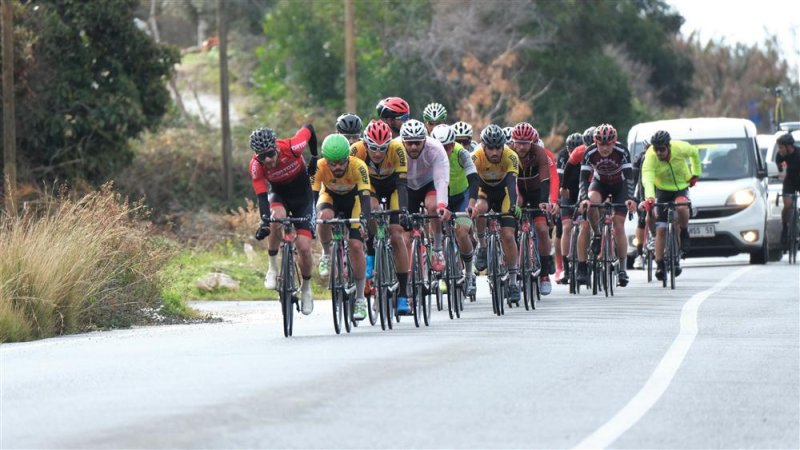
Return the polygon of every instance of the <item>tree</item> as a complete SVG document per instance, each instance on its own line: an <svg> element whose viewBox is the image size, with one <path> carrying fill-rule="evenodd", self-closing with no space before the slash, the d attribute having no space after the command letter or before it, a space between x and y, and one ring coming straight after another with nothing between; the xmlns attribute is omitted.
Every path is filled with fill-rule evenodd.
<svg viewBox="0 0 800 450"><path fill-rule="evenodd" d="M157 126L171 101L165 85L178 57L177 50L156 44L147 34L134 25L133 14L137 0L109 0L101 2L86 2L75 0L42 0L18 5L16 34L18 147L20 163L26 165L28 177L50 180L57 178L84 178L94 182L105 180L130 162L132 154L127 141L143 131Z"/></svg>

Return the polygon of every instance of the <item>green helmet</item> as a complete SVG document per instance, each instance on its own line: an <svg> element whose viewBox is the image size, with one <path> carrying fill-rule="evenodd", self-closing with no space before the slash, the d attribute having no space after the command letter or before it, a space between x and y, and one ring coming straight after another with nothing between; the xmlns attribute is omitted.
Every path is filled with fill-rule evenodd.
<svg viewBox="0 0 800 450"><path fill-rule="evenodd" d="M423 112L423 120L427 122L437 121L438 122L444 121L447 117L447 112L444 106L439 103L429 103L425 108Z"/></svg>
<svg viewBox="0 0 800 450"><path fill-rule="evenodd" d="M336 162L337 161L341 161L348 158L350 154L350 145L346 137L341 134L331 134L325 138L322 144L322 156L327 160Z"/></svg>

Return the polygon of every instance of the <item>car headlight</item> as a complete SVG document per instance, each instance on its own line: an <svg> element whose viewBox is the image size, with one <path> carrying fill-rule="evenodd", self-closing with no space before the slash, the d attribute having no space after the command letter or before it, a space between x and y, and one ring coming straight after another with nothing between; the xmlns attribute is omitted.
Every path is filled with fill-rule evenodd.
<svg viewBox="0 0 800 450"><path fill-rule="evenodd" d="M739 207L747 206L751 204L755 201L756 195L754 190L750 188L738 191L734 193L729 196L726 202L726 206L741 206Z"/></svg>

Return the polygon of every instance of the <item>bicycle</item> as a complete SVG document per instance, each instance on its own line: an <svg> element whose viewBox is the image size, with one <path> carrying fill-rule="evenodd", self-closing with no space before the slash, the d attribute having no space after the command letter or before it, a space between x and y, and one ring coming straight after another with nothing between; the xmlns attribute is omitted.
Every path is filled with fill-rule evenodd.
<svg viewBox="0 0 800 450"><path fill-rule="evenodd" d="M572 222L572 230L570 238L570 243L568 259L570 265L568 274L569 280L569 294L580 294L580 285L577 281L578 269L578 253L577 248L581 225L585 219L585 214L581 214L578 210L578 204L571 205L573 204L558 203L561 208L567 207L572 209L573 213L571 218Z"/></svg>
<svg viewBox="0 0 800 450"><path fill-rule="evenodd" d="M350 334L351 326L355 322L353 315L356 285L351 266L348 249L348 240L344 237L349 235L349 228L351 224L361 223L360 219L349 218L347 219L338 218L334 219L317 219L316 223L331 225L332 236L331 249L331 264L329 277L330 281L329 286L332 296L332 309L335 334L340 334L342 324L344 324L346 332Z"/></svg>
<svg viewBox="0 0 800 450"><path fill-rule="evenodd" d="M800 232L797 227L800 226L800 214L797 203L798 194L796 191L789 194L779 194L776 198L776 207L779 203L778 197L791 198L791 212L787 226L788 233L787 238L788 247L786 250L788 253L788 260L789 264L796 264L796 256L798 249L798 236Z"/></svg>
<svg viewBox="0 0 800 450"><path fill-rule="evenodd" d="M599 253L595 257L595 269L598 269L595 274L596 281L593 284L593 293L596 294L599 289L602 289L606 297L614 295L614 288L616 282L618 259L616 252L615 242L613 230L613 218L615 213L614 209L620 207L626 207L625 203L614 203L608 201L598 204L592 203L589 207L601 209L602 213L599 232L600 240L600 246ZM629 213L629 220L632 216Z"/></svg>
<svg viewBox="0 0 800 450"><path fill-rule="evenodd" d="M264 223L280 223L283 227L283 236L281 246L281 266L277 281L279 297L283 319L283 328L284 336L288 338L292 336L293 328L293 316L294 310L300 311L299 301L297 295L301 281L299 272L295 258L296 256L296 250L294 244L294 231L293 224L306 222L310 222L310 218L293 218L289 217L283 218L268 218L264 217Z"/></svg>
<svg viewBox="0 0 800 450"><path fill-rule="evenodd" d="M411 276L410 283L412 290L412 303L411 307L413 314L415 326L420 328L420 322L429 327L430 316L432 305L431 296L435 294L434 289L438 289L438 283L434 283L434 273L430 264L431 246L424 232L428 220L439 219L439 215L430 215L419 213L407 214L411 227Z"/></svg>
<svg viewBox="0 0 800 450"><path fill-rule="evenodd" d="M395 317L397 293L399 286L397 278L392 245L388 237L389 216L401 212L400 210L381 210L372 212L372 216L375 220L376 230L374 245L375 251L375 266L373 278L373 287L375 291L376 301L378 305L381 327L384 330L393 328L393 321ZM372 308L369 304L370 314Z"/></svg>
<svg viewBox="0 0 800 450"><path fill-rule="evenodd" d="M662 286L666 289L669 278L670 288L674 290L675 286L676 269L678 265L681 256L680 249L677 240L677 234L675 230L675 208L678 206L688 206L691 210L691 202L679 202L669 201L671 202L654 203L655 207L666 208L667 212L667 229L666 233L663 259L665 266L665 272L662 281Z"/></svg>
<svg viewBox="0 0 800 450"><path fill-rule="evenodd" d="M469 214L465 212L457 212L451 214L450 220L443 221L443 250L445 258L445 270L441 277L445 281L448 300L448 312L450 319L459 318L462 310L463 312L463 299L465 295L466 289L465 283L467 282L464 271L463 262L461 259L455 236L455 219L459 217L469 217ZM441 302L441 298L444 294L439 290L437 297L437 302Z"/></svg>
<svg viewBox="0 0 800 450"><path fill-rule="evenodd" d="M536 232L531 226L531 218L534 214L542 211L536 208L522 208L522 217L520 221L518 245L519 245L519 267L522 284L523 303L526 311L531 309L535 310L535 301L539 301L541 297L539 285L539 276L541 273L541 261L538 246L538 237Z"/></svg>
<svg viewBox="0 0 800 450"><path fill-rule="evenodd" d="M653 277L653 267L655 259L655 236L648 224L645 231L645 242L643 246L644 255L645 263L645 268L647 275L647 283L651 282Z"/></svg>
<svg viewBox="0 0 800 450"><path fill-rule="evenodd" d="M500 232L498 222L500 218L508 216L508 214L504 214L492 212L487 212L478 216L487 219L486 231L488 263L487 272L492 298L493 313L499 316L504 315L504 301L506 297L508 274L504 254L500 240Z"/></svg>

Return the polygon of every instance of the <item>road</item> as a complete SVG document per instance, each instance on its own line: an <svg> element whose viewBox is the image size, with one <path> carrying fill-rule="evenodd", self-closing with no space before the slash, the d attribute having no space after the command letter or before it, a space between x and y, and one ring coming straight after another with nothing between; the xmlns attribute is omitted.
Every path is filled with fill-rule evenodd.
<svg viewBox="0 0 800 450"><path fill-rule="evenodd" d="M744 259L689 260L674 292L645 283L643 272L632 272L632 283L613 298L568 295L561 285L532 312L515 309L493 318L486 285L480 282L478 303L467 304L463 318L451 321L445 312L437 312L430 327L417 330L407 318L392 332L364 324L349 335L333 335L329 302L318 301L313 315L295 320L295 336L286 340L281 333L279 310L274 303L205 303L202 308L229 318L224 323L154 327L98 333L0 346L0 448L561 448L800 448L800 270L784 263L749 267Z"/></svg>

